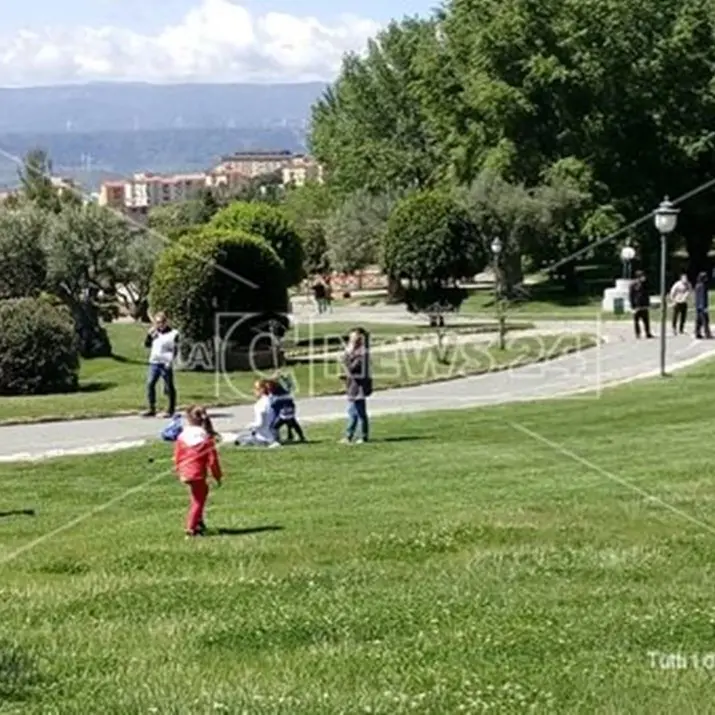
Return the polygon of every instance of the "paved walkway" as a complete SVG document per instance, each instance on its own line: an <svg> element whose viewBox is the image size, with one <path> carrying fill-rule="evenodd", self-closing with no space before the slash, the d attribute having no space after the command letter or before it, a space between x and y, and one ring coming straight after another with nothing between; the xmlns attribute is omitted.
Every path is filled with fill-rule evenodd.
<svg viewBox="0 0 715 715"><path fill-rule="evenodd" d="M539 364L452 381L376 392L369 402L372 415L462 408L557 397L584 391L596 391L605 385L659 374L659 340L633 340L630 322L601 323L584 321L557 324L550 322L536 326L546 331L598 333L606 340L601 346ZM164 422L136 417L113 418L0 427L0 461L11 461L125 448L156 438ZM694 340L689 336L668 336L667 363L671 371L715 355L715 342ZM300 418L305 423L343 418L345 407L344 398L338 396L299 399ZM339 309L319 320L371 323L379 320L413 322L414 317L391 307L387 310L361 309ZM215 425L221 432L234 432L246 426L252 418L252 406L244 405L215 411Z"/></svg>

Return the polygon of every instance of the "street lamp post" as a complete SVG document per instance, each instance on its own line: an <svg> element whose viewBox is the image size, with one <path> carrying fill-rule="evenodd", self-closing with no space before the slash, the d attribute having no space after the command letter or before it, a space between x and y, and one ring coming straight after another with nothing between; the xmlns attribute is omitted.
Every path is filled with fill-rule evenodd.
<svg viewBox="0 0 715 715"><path fill-rule="evenodd" d="M656 228L660 234L661 244L660 269L661 319L660 352L660 370L661 376L666 376L666 332L667 316L666 293L666 270L667 248L667 236L675 230L677 222L678 211L666 196L654 213L654 220Z"/></svg>
<svg viewBox="0 0 715 715"><path fill-rule="evenodd" d="M622 248L621 253L621 259L623 263L623 279L631 279L631 264L635 256L635 250L631 245L627 245Z"/></svg>
<svg viewBox="0 0 715 715"><path fill-rule="evenodd" d="M504 309L502 293L502 285L499 261L503 246L501 240L497 237L491 242L491 249L493 256L493 262L495 301L497 312L499 331L499 346L500 350L505 350L505 337L506 331Z"/></svg>

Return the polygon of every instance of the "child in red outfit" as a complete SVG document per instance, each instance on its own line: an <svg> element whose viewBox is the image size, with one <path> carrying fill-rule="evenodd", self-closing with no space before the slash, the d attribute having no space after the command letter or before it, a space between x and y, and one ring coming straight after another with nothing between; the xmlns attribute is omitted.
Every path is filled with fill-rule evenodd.
<svg viewBox="0 0 715 715"><path fill-rule="evenodd" d="M222 472L215 443L216 434L205 408L193 406L187 410L185 417L186 425L175 443L174 462L179 479L189 487L191 499L186 526L187 537L203 535L207 529L202 518L209 492L208 478L211 474L219 487L222 479Z"/></svg>

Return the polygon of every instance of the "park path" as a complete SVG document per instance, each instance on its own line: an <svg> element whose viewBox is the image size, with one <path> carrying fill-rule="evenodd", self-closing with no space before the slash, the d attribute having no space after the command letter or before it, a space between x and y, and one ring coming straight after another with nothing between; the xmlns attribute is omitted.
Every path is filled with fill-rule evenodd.
<svg viewBox="0 0 715 715"><path fill-rule="evenodd" d="M658 374L659 356L659 340L634 340L630 322L578 321L533 323L544 332L572 332L597 334L605 340L600 346L542 363L445 382L379 391L369 401L372 416L483 406L557 397L588 391L595 392L608 385ZM165 423L159 420L131 416L123 417L0 427L0 461L17 461L128 448L155 439ZM316 317L307 309L295 311L297 321L352 322L358 323L395 322L413 323L417 319L398 308L336 308L332 314ZM693 340L689 335L668 337L667 356L668 370L676 370L715 354L715 342ZM300 419L306 423L343 418L345 409L344 397L299 397ZM213 411L215 426L222 433L234 432L245 427L252 419L252 405L242 405L229 408L217 408ZM454 318L454 322L474 322L474 316L463 319ZM137 397L141 399L142 387L137 385Z"/></svg>

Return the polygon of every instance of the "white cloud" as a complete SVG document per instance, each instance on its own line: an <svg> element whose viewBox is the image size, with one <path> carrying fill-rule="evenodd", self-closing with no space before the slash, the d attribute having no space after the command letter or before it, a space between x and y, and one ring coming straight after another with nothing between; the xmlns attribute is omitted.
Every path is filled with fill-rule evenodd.
<svg viewBox="0 0 715 715"><path fill-rule="evenodd" d="M10 37L0 37L0 86L17 86L86 81L113 80L159 82L188 81L296 81L329 80L334 76L346 51L362 51L368 38L378 32L379 24L371 20L352 16L342 17L338 22L328 25L315 18L271 12L256 16L232 0L196 0L202 3L187 14L179 24L167 27L153 36L114 27L80 27L69 29L48 28L22 31Z"/></svg>

